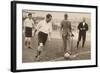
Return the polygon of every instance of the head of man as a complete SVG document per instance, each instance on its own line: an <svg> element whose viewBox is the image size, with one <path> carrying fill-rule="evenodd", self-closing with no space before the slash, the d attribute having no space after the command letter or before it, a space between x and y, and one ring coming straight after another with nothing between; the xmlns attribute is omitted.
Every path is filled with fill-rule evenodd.
<svg viewBox="0 0 100 73"><path fill-rule="evenodd" d="M30 19L32 19L32 14L30 12L28 15L29 20Z"/></svg>
<svg viewBox="0 0 100 73"><path fill-rule="evenodd" d="M65 14L64 17L65 20L69 19L68 18L68 14Z"/></svg>
<svg viewBox="0 0 100 73"><path fill-rule="evenodd" d="M51 14L47 14L46 17L46 21L47 23L51 21L52 19L52 15Z"/></svg>
<svg viewBox="0 0 100 73"><path fill-rule="evenodd" d="M83 19L83 22L87 21L86 20L85 16Z"/></svg>

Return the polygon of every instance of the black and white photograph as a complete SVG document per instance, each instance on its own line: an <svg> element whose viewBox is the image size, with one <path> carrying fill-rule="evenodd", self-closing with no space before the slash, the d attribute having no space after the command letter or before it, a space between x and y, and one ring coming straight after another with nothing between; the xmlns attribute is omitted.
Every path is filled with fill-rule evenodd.
<svg viewBox="0 0 100 73"><path fill-rule="evenodd" d="M97 16L96 18L97 12L97 7L95 6L76 5L64 4L49 3L29 2L21 2L16 1L12 2L12 38L12 57L12 71L30 71L43 70L62 69L73 68L92 67L96 67L97 65L97 41L97 34L96 30L97 26ZM15 40L15 41L13 40L14 38Z"/></svg>
<svg viewBox="0 0 100 73"><path fill-rule="evenodd" d="M57 12L51 11L40 11L26 10L22 10L23 17L22 28L23 32L22 36L23 40L22 45L22 59L23 63L32 62L36 62L53 61L59 61L76 60L82 60L91 59L91 14L89 13L79 12L81 13L75 12L63 12L55 11Z"/></svg>

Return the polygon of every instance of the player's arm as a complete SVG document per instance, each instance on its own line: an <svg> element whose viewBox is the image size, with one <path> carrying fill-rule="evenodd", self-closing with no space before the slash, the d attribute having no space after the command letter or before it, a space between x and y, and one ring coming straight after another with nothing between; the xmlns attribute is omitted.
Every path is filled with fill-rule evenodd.
<svg viewBox="0 0 100 73"><path fill-rule="evenodd" d="M34 34L35 35L37 31L37 29L35 29Z"/></svg>
<svg viewBox="0 0 100 73"><path fill-rule="evenodd" d="M52 30L52 24L50 27L48 36L49 40L51 40L51 36Z"/></svg>
<svg viewBox="0 0 100 73"><path fill-rule="evenodd" d="M79 29L77 30L82 30L81 25L83 23L80 22L77 28Z"/></svg>
<svg viewBox="0 0 100 73"><path fill-rule="evenodd" d="M88 31L88 24L86 22L86 31Z"/></svg>
<svg viewBox="0 0 100 73"><path fill-rule="evenodd" d="M32 21L32 29L35 29L35 24L33 20Z"/></svg>
<svg viewBox="0 0 100 73"><path fill-rule="evenodd" d="M63 20L60 25L61 26L60 29L60 34L62 37L62 32L63 24Z"/></svg>
<svg viewBox="0 0 100 73"><path fill-rule="evenodd" d="M77 29L80 30L80 24L79 22Z"/></svg>
<svg viewBox="0 0 100 73"><path fill-rule="evenodd" d="M36 33L40 28L42 24L42 22L40 21L35 28L34 35L36 34Z"/></svg>

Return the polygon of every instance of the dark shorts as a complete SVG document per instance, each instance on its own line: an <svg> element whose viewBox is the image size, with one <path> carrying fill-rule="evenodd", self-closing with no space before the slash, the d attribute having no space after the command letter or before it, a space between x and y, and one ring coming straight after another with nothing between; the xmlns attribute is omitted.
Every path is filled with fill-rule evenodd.
<svg viewBox="0 0 100 73"><path fill-rule="evenodd" d="M32 28L30 27L25 27L25 37L32 37Z"/></svg>
<svg viewBox="0 0 100 73"><path fill-rule="evenodd" d="M41 43L43 43L44 46L48 37L48 34L44 33L40 31L38 34L38 45Z"/></svg>

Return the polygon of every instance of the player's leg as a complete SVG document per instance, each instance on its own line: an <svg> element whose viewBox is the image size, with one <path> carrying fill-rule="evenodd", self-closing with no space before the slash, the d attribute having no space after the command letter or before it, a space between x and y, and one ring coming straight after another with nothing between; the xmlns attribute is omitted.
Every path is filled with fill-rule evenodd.
<svg viewBox="0 0 100 73"><path fill-rule="evenodd" d="M33 48L31 48L31 44L32 32L32 28L30 26L28 29L28 48L31 49Z"/></svg>
<svg viewBox="0 0 100 73"><path fill-rule="evenodd" d="M30 27L25 27L25 46L27 43L27 47L30 48L31 48L31 45L30 47L31 43L32 32L32 28Z"/></svg>
<svg viewBox="0 0 100 73"><path fill-rule="evenodd" d="M43 33L44 32L39 32L38 37L38 44L37 53L36 57L38 61L40 58L40 56L42 52L45 45L45 43L47 39L47 34Z"/></svg>
<svg viewBox="0 0 100 73"><path fill-rule="evenodd" d="M25 27L25 34L24 38L25 36L24 43L26 49L28 45L28 43L27 32L27 27Z"/></svg>
<svg viewBox="0 0 100 73"><path fill-rule="evenodd" d="M70 36L65 35L67 36L63 37L63 42L64 40L63 44L64 42L64 51L65 49L64 53L64 57L65 59L69 59L71 56L71 52L70 48L71 50L70 46L71 40L70 41Z"/></svg>
<svg viewBox="0 0 100 73"><path fill-rule="evenodd" d="M83 37L82 48L84 48L84 46L86 38L86 33L84 33L82 39Z"/></svg>
<svg viewBox="0 0 100 73"><path fill-rule="evenodd" d="M43 50L43 43L39 43L37 50L37 52L36 57L35 55L36 60L40 60L40 56Z"/></svg>
<svg viewBox="0 0 100 73"><path fill-rule="evenodd" d="M71 37L69 36L67 36L66 40L67 40L66 44L67 44L66 50L70 55L71 53Z"/></svg>
<svg viewBox="0 0 100 73"><path fill-rule="evenodd" d="M66 49L67 43L66 44L67 40L66 42L66 36L62 35L63 44L64 52L65 53L66 53Z"/></svg>
<svg viewBox="0 0 100 73"><path fill-rule="evenodd" d="M28 48L31 49L32 49L31 46L31 37L28 37Z"/></svg>
<svg viewBox="0 0 100 73"><path fill-rule="evenodd" d="M28 39L29 38L25 37L25 43L24 44L26 49L28 46Z"/></svg>
<svg viewBox="0 0 100 73"><path fill-rule="evenodd" d="M79 34L77 44L77 49L79 45L79 43L81 40L82 35L80 31Z"/></svg>

